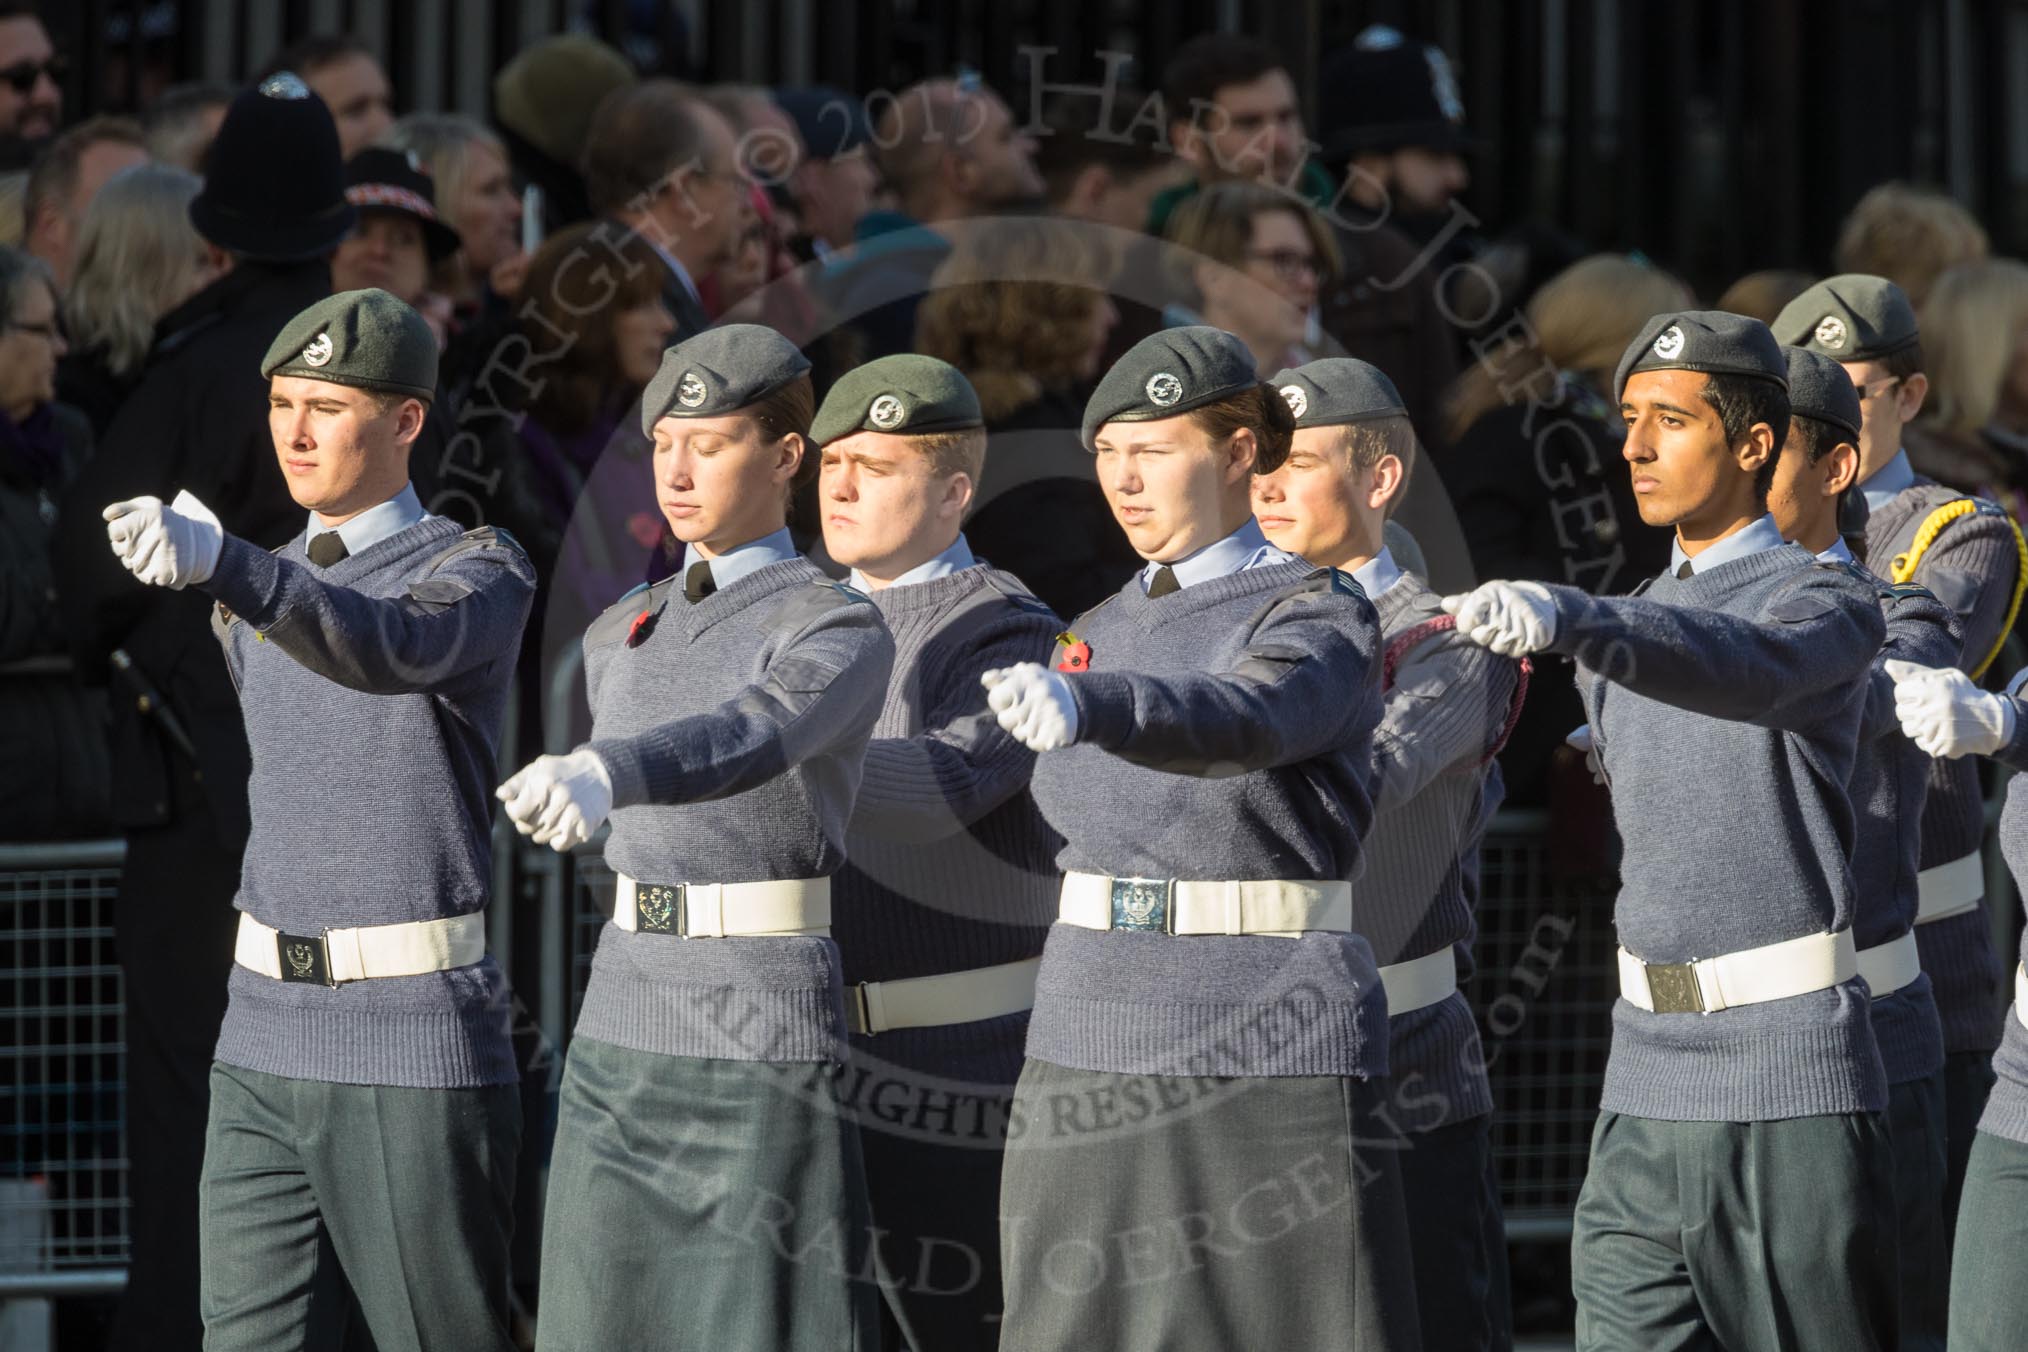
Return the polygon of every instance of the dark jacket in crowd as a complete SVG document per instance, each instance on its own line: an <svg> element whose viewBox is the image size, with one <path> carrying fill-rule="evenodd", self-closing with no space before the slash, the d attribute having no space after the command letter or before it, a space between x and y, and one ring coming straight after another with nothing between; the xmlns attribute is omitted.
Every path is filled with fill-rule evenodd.
<svg viewBox="0 0 2028 1352"><path fill-rule="evenodd" d="M106 348L99 346L72 350L59 360L56 375L56 399L87 417L95 442L104 439L119 408L138 383L142 372L137 371L122 375L115 374L108 364Z"/></svg>
<svg viewBox="0 0 2028 1352"><path fill-rule="evenodd" d="M855 228L855 244L830 259L818 280L817 296L841 324L857 331L863 337L862 360L915 350L916 312L937 268L950 253L950 243L932 229L896 211L874 211L863 217Z"/></svg>
<svg viewBox="0 0 2028 1352"><path fill-rule="evenodd" d="M167 501L186 488L217 513L227 531L271 549L300 531L305 513L292 501L272 448L261 360L278 332L299 310L330 293L328 266L321 261L279 266L245 261L163 318L142 380L117 413L98 452L77 476L63 499L55 545L57 584L74 651L87 678L111 683L110 745L114 769L113 808L116 821L127 827L167 826L172 816L171 776L187 789L195 775L224 847L236 854L246 840L248 755L237 697L209 624L208 603L199 592L146 587L127 574L107 545L101 508L115 501L150 493ZM130 656L135 674L157 692L190 744L186 750L160 717L142 711L135 684L109 667L115 648Z"/></svg>
<svg viewBox="0 0 2028 1352"><path fill-rule="evenodd" d="M1532 409L1525 403L1499 406L1479 418L1433 460L1457 513L1478 577L1575 585L1598 595L1626 594L1668 565L1671 533L1642 522L1622 450L1623 436L1602 397L1566 377L1564 406ZM1550 756L1586 717L1564 659L1541 654L1522 715L1501 757L1511 805L1539 805L1546 798Z"/></svg>
<svg viewBox="0 0 2028 1352"><path fill-rule="evenodd" d="M1459 370L1459 337L1437 303L1436 284L1439 266L1420 258L1418 249L1405 237L1385 225L1363 230L1337 229L1335 235L1342 259L1339 279L1320 297L1319 317L1322 328L1351 356L1371 363L1387 373L1397 388L1424 447L1441 445L1441 400Z"/></svg>
<svg viewBox="0 0 2028 1352"><path fill-rule="evenodd" d="M988 453L972 512L963 529L974 555L1017 577L1056 614L1071 619L1113 594L1143 562L1131 547L1105 499L1096 475L1095 460L1078 439L1084 401L1065 394L1049 393L988 422Z"/></svg>
<svg viewBox="0 0 2028 1352"><path fill-rule="evenodd" d="M92 435L84 414L59 402L41 405L20 424L0 413L0 839L28 841L110 834L103 692L81 686L72 672L59 612L49 548L60 493L92 453Z"/></svg>

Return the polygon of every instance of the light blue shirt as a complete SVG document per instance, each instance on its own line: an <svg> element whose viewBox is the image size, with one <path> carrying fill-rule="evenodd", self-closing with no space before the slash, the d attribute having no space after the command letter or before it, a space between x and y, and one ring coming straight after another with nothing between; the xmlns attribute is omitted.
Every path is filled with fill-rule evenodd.
<svg viewBox="0 0 2028 1352"><path fill-rule="evenodd" d="M1870 511L1877 511L1886 507L1893 498L1914 485L1916 477L1904 447L1895 456L1859 486Z"/></svg>
<svg viewBox="0 0 2028 1352"><path fill-rule="evenodd" d="M323 524L315 512L309 514L306 542L333 529L338 533L349 555L357 555L373 545L421 521L427 515L412 484L407 484L396 496L355 516L340 526L330 527Z"/></svg>
<svg viewBox="0 0 2028 1352"><path fill-rule="evenodd" d="M1670 572L1677 573L1686 561L1690 562L1693 575L1705 572L1729 562L1763 550L1782 546L1785 542L1771 514L1765 514L1746 527L1712 544L1693 560L1681 549L1680 539L1672 541Z"/></svg>
<svg viewBox="0 0 2028 1352"><path fill-rule="evenodd" d="M710 571L717 588L722 589L770 565L798 557L789 529L785 527L776 532L739 546L709 561Z"/></svg>
<svg viewBox="0 0 2028 1352"><path fill-rule="evenodd" d="M1172 569L1181 588L1257 567L1299 561L1296 556L1268 543L1256 519L1249 517L1237 530L1222 539L1204 547L1183 559L1164 564L1151 561L1141 570L1140 577L1145 594L1157 570L1166 565Z"/></svg>
<svg viewBox="0 0 2028 1352"><path fill-rule="evenodd" d="M1389 547L1383 546L1380 553L1353 571L1353 577L1370 600L1376 599L1400 580L1403 574L1393 558Z"/></svg>
<svg viewBox="0 0 2028 1352"><path fill-rule="evenodd" d="M964 536L960 534L950 546L932 558L908 570L888 583L890 588L928 581L953 574L975 565L976 561ZM863 592L871 590L861 572L854 568L848 580L848 586Z"/></svg>
<svg viewBox="0 0 2028 1352"><path fill-rule="evenodd" d="M1818 560L1829 562L1843 562L1857 566L1857 560L1842 537L1835 540L1831 546L1815 555Z"/></svg>

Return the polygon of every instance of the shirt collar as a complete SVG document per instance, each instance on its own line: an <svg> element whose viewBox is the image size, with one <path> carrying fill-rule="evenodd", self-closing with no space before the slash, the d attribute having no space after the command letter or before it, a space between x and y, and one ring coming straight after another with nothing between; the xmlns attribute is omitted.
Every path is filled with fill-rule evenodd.
<svg viewBox="0 0 2028 1352"><path fill-rule="evenodd" d="M642 237L648 241L671 271L692 299L702 303L701 295L695 282L685 266L675 255L665 248L647 232L640 232Z"/></svg>
<svg viewBox="0 0 2028 1352"><path fill-rule="evenodd" d="M1914 485L1916 477L1904 447L1894 457L1859 486L1869 510L1876 511L1884 509L1893 498Z"/></svg>
<svg viewBox="0 0 2028 1352"><path fill-rule="evenodd" d="M1255 518L1250 517L1231 534L1182 559L1166 564L1173 570L1180 588L1184 588L1258 566L1293 561L1294 556L1268 543ZM1149 561L1139 574L1145 593L1156 572L1165 564Z"/></svg>
<svg viewBox="0 0 2028 1352"><path fill-rule="evenodd" d="M373 545L421 521L427 515L412 484L406 484L396 496L359 514L337 527L324 526L314 511L309 516L306 540L333 530L338 533L349 555L357 555Z"/></svg>
<svg viewBox="0 0 2028 1352"><path fill-rule="evenodd" d="M722 589L770 565L797 557L797 552L788 528L784 527L770 534L736 547L708 561L712 577L718 589Z"/></svg>
<svg viewBox="0 0 2028 1352"><path fill-rule="evenodd" d="M1723 564L1785 543L1771 514L1765 514L1746 527L1712 544L1693 560L1682 551L1680 540L1672 540L1671 573L1677 572L1686 561L1691 562L1693 575L1706 572Z"/></svg>
<svg viewBox="0 0 2028 1352"><path fill-rule="evenodd" d="M1353 571L1354 580L1358 583L1369 599L1376 599L1402 578L1402 571L1394 560L1388 547L1383 546L1378 554Z"/></svg>
<svg viewBox="0 0 2028 1352"><path fill-rule="evenodd" d="M1840 537L1828 548L1815 554L1818 560L1828 562L1842 562L1856 565L1856 559L1844 539Z"/></svg>
<svg viewBox="0 0 2028 1352"><path fill-rule="evenodd" d="M928 581L950 575L974 566L976 561L964 536L960 533L952 544L932 558L908 570L888 583L890 588ZM855 567L850 574L848 585L862 592L870 591L863 574Z"/></svg>

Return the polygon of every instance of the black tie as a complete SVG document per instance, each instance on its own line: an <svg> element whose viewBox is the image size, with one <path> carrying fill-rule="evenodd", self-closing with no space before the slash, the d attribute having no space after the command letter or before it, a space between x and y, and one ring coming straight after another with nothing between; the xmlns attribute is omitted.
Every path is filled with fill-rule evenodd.
<svg viewBox="0 0 2028 1352"><path fill-rule="evenodd" d="M1159 598L1180 590L1180 584L1172 567L1165 565L1158 568L1151 579L1147 591L1147 596L1151 599Z"/></svg>
<svg viewBox="0 0 2028 1352"><path fill-rule="evenodd" d="M1691 577L1693 573L1692 561L1686 559L1678 568L1675 575L1680 581Z"/></svg>
<svg viewBox="0 0 2028 1352"><path fill-rule="evenodd" d="M320 568L329 568L348 557L349 551L341 535L335 531L327 531L317 535L308 542L307 555L311 562Z"/></svg>
<svg viewBox="0 0 2028 1352"><path fill-rule="evenodd" d="M708 561L701 560L692 564L686 572L684 592L687 600L694 604L713 594L718 589Z"/></svg>

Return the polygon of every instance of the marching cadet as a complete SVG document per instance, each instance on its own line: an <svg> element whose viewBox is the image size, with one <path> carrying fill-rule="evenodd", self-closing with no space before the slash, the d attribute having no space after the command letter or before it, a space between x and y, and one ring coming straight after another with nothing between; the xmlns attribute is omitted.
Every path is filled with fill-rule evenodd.
<svg viewBox="0 0 2028 1352"><path fill-rule="evenodd" d="M803 474L814 399L805 358L783 336L756 325L725 325L671 348L642 396L642 429L653 441L654 488L663 516L694 559L682 574L627 595L591 625L584 639L592 739L567 755L540 757L498 789L518 829L562 851L588 840L611 815L605 856L618 876L612 922L603 928L564 1071L546 1211L538 1346L544 1349L873 1347L878 1295L868 1278L865 1186L855 1126L832 1102L846 1039L828 880L839 868L865 747L885 692L894 649L876 608L796 554L784 524L788 496Z"/></svg>
<svg viewBox="0 0 2028 1352"><path fill-rule="evenodd" d="M1403 1134L1400 1162L1421 1336L1428 1347L1465 1350L1511 1346L1504 1227L1489 1136L1492 1102L1475 1015L1458 988L1460 962L1469 964L1475 926L1468 880L1474 876L1490 767L1526 689L1520 665L1451 634L1452 622L1424 580L1400 569L1382 531L1416 465L1416 439L1394 385L1377 368L1356 359L1334 358L1279 372L1272 379L1296 420L1292 447L1281 467L1253 479L1255 515L1270 542L1314 564L1349 571L1377 609L1383 647L1384 714L1372 740L1374 825L1363 846L1365 870L1355 886L1357 927L1374 948L1388 1005L1389 1128Z"/></svg>
<svg viewBox="0 0 2028 1352"><path fill-rule="evenodd" d="M1039 959L1058 889L1054 847L1027 791L1035 754L997 726L978 678L986 670L1047 658L1062 624L1018 580L974 558L960 529L986 458L986 434L976 394L957 368L925 355L898 354L858 367L832 386L811 428L821 455L819 501L826 554L852 569L850 585L870 595L894 638L895 666L870 744L846 841L847 865L834 881L834 932L843 964L855 1066L847 1101L858 1109L882 1282L886 1344L926 1352L998 1347L1001 1303L997 1217L1007 1101L1018 1077Z"/></svg>
<svg viewBox="0 0 2028 1352"><path fill-rule="evenodd" d="M1845 273L1816 284L1785 307L1773 326L1778 340L1822 354L1843 366L1862 394L1859 482L1869 514L1865 535L1868 565L1892 583L1919 583L1958 614L1962 638L1958 666L1976 680L1994 660L2013 625L2028 572L2028 550L2005 509L1916 475L1902 446L1903 429L1920 411L1928 388L1914 309L1898 286L1877 276ZM1943 1027L1949 1174L1944 1203L1946 1231L1954 1222L1965 1164L1993 1075L1990 1062L2003 1027L2000 970L1985 909L1981 846L1985 823L1983 796L1974 761L1936 761L1920 825L1921 867L1916 935L1923 969L1930 977Z"/></svg>
<svg viewBox="0 0 2028 1352"><path fill-rule="evenodd" d="M104 509L115 553L144 583L205 591L243 707L252 761L252 831L236 903L241 913L229 1002L216 1052L200 1201L201 1300L207 1349L321 1347L349 1293L379 1347L509 1349L509 1207L522 1126L500 968L484 951L494 753L535 577L512 538L426 514L408 480L408 459L436 386L437 343L423 318L383 290L345 292L310 305L284 327L263 360L274 449L291 496L311 513L307 529L274 554L224 532L210 510L186 491L169 507L147 497Z"/></svg>
<svg viewBox="0 0 2028 1352"><path fill-rule="evenodd" d="M1944 1042L1929 979L1921 970L1914 931L1918 888L1919 823L1929 778L1929 757L1900 734L1887 664L1901 661L1934 668L1958 661L1957 617L1916 584L1889 584L1874 577L1888 637L1873 662L1848 794L1857 823L1851 869L1855 891L1853 927L1857 966L1869 989L1871 1019L1888 1086L1887 1122L1893 1153L1900 1288L1900 1349L1944 1349L1950 1242L1941 1211L1946 1166L1942 1071ZM1797 347L1785 347L1792 417L1769 494L1770 510L1782 535L1826 561L1855 562L1840 530L1842 510L1854 490L1862 423L1860 399L1851 378L1831 359Z"/></svg>
<svg viewBox="0 0 2028 1352"><path fill-rule="evenodd" d="M1885 634L1877 590L1859 571L1784 542L1765 504L1790 415L1785 358L1765 325L1714 311L1655 316L1624 354L1616 375L1634 491L1645 521L1675 528L1675 566L1634 598L1596 598L1570 587L1496 581L1443 602L1464 636L1511 656L1550 650L1572 657L1624 847L1616 909L1621 987L1599 1118L1574 1220L1573 1270L1578 1348L1623 1349L1708 1342L1734 1347L1885 1349L1896 1344L1895 1227L1885 1085L1853 939L1852 810L1846 795L1870 663Z"/></svg>
<svg viewBox="0 0 2028 1352"><path fill-rule="evenodd" d="M2013 981L2014 996L1993 1064L1998 1078L1984 1108L1970 1152L1952 1262L1949 1303L1949 1345L1953 1352L2015 1352L2028 1325L2028 1284L2022 1280L2021 1257L2028 1242L2028 933L2024 933ZM2004 696L1983 692L1959 669L1926 670L1896 666L1896 706L1903 730L1922 750L1943 760L1983 755L2016 772L2028 770L2028 716L2021 693L2028 671L2016 673ZM1999 830L2002 849L2018 885L2028 891L2028 795L2018 777L2011 780Z"/></svg>
<svg viewBox="0 0 2028 1352"><path fill-rule="evenodd" d="M1267 542L1251 514L1250 481L1286 458L1294 420L1238 338L1199 325L1162 331L1135 345L1097 385L1081 425L1105 494L1146 568L1072 625L1055 671L1030 662L984 675L1000 724L1039 752L1032 793L1065 844L1059 917L1047 940L1005 1161L1002 1195L1004 1346L1035 1352L1073 1348L1414 1348L1418 1342L1398 1170L1374 1123L1385 1097L1387 1004L1366 939L1352 932L1352 886L1372 812L1367 790L1379 654L1375 610L1346 574L1311 567Z"/></svg>

